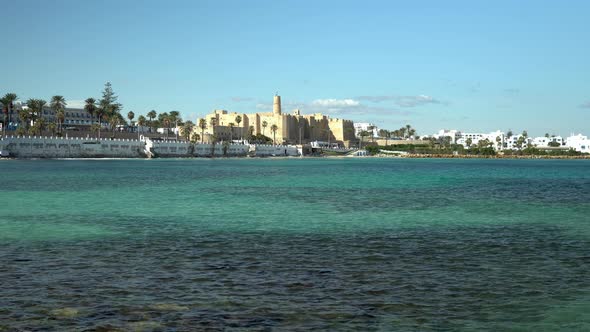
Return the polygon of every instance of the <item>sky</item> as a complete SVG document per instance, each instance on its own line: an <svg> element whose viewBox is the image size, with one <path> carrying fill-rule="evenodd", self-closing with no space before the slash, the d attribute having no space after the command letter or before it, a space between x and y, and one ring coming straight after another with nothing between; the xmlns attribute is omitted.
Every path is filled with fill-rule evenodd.
<svg viewBox="0 0 590 332"><path fill-rule="evenodd" d="M105 82L111 82L125 113L145 114L153 109L159 112L179 111L185 119L194 121L215 109L249 113L270 110L274 93L281 95L284 113L299 108L303 114L321 112L333 117L374 123L381 128L393 130L410 123L420 134L431 134L441 129L458 129L466 132L515 131L528 130L529 135L584 133L590 136L590 19L590 1L428 1L424 0L406 1L318 1L295 0L273 1L204 1L153 1L5 0L1 8L0 94L14 91L22 102L30 98L50 99L54 95L64 95L70 106L79 106L88 97L100 98Z"/></svg>

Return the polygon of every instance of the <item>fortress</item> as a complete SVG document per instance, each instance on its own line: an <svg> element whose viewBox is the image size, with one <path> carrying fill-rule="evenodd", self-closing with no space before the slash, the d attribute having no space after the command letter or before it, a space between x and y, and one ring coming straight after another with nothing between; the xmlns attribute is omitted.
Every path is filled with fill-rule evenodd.
<svg viewBox="0 0 590 332"><path fill-rule="evenodd" d="M204 131L206 139L226 140L243 138L247 139L254 135L262 134L275 140L275 144L302 144L314 141L321 141L338 144L348 147L356 141L353 122L349 120L331 118L320 113L308 115L302 115L299 109L292 110L292 114L286 114L282 112L280 95L275 95L273 102L273 112L260 112L248 114L244 113L229 112L225 110L216 110L209 114L204 119L207 125ZM201 129L197 126L194 131L201 134Z"/></svg>

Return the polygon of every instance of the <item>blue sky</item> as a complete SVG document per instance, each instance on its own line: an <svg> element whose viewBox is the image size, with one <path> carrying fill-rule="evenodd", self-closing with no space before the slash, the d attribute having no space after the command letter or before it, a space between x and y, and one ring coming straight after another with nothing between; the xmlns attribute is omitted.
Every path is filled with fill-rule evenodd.
<svg viewBox="0 0 590 332"><path fill-rule="evenodd" d="M590 84L589 1L249 1L42 1L20 0L3 2L0 24L4 42L0 56L0 94L16 92L22 100L63 95L74 105L89 97L99 98L105 82L110 81L126 111L144 114L153 109L159 112L176 110L192 121L214 109L249 112L268 109L275 91L282 96L284 111L299 107L303 113L323 112L335 117L375 123L381 127L395 129L409 122L423 135L444 127L467 131L524 130L537 136L547 132L566 135L572 132L590 133Z"/></svg>

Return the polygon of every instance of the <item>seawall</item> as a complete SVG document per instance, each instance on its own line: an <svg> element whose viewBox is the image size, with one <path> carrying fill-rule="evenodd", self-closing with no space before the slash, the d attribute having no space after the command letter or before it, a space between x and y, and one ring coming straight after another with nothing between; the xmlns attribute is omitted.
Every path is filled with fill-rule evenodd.
<svg viewBox="0 0 590 332"><path fill-rule="evenodd" d="M41 137L29 136L25 137L8 137L0 138L0 151L4 157L8 156L18 158L134 158L157 157L234 157L257 156L298 156L299 152L296 146L255 145L220 143L213 144L152 140L146 137L140 140L134 139L107 139L85 138Z"/></svg>

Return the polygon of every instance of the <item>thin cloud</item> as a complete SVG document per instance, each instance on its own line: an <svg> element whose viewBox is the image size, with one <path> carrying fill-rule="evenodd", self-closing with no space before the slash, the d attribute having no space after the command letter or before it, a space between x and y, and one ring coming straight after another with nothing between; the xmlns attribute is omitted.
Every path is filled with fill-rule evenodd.
<svg viewBox="0 0 590 332"><path fill-rule="evenodd" d="M231 97L231 100L234 102L246 102L253 101L254 99L250 97Z"/></svg>
<svg viewBox="0 0 590 332"><path fill-rule="evenodd" d="M85 105L85 101L83 100L66 100L66 107L69 108L84 108Z"/></svg>
<svg viewBox="0 0 590 332"><path fill-rule="evenodd" d="M377 107L364 104L354 99L340 99L329 98L325 99L317 99L310 102L291 102L283 103L283 110L300 109L303 114L309 114L320 113L333 116L368 115L408 115L413 114L413 112L407 111L401 111L393 107ZM272 104L268 103L260 103L255 106L259 110L267 111L272 109Z"/></svg>
<svg viewBox="0 0 590 332"><path fill-rule="evenodd" d="M504 89L503 92L506 95L511 96L518 95L520 93L520 89L514 88L506 88L508 89Z"/></svg>
<svg viewBox="0 0 590 332"><path fill-rule="evenodd" d="M313 105L324 107L335 107L337 108L342 107L356 107L360 105L361 104L357 101L352 99L317 99L312 102Z"/></svg>
<svg viewBox="0 0 590 332"><path fill-rule="evenodd" d="M389 101L400 107L408 108L421 106L429 104L440 104L447 105L447 102L443 102L431 96L425 95L408 96L398 95L379 95L375 96L360 96L355 98L359 100L364 100L369 102L378 103Z"/></svg>
<svg viewBox="0 0 590 332"><path fill-rule="evenodd" d="M587 102L580 105L578 106L581 108L590 108L590 101Z"/></svg>

